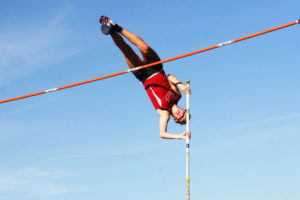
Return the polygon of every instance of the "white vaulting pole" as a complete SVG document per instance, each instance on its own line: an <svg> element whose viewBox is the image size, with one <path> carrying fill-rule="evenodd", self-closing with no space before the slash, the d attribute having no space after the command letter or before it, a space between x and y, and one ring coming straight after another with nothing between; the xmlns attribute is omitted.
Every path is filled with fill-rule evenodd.
<svg viewBox="0 0 300 200"><path fill-rule="evenodd" d="M187 200L190 200L190 166L190 146L189 148L190 143L190 139L187 135L186 140L186 194ZM186 97L186 117L186 131L190 131L189 124L190 119L189 118L190 109L189 96L190 96L187 92ZM187 80L187 86L190 87L190 80Z"/></svg>

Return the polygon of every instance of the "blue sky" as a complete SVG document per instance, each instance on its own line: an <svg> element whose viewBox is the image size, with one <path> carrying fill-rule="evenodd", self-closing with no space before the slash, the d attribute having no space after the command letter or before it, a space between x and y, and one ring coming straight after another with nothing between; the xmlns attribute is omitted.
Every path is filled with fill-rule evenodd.
<svg viewBox="0 0 300 200"><path fill-rule="evenodd" d="M130 73L90 84L31 98L0 105L0 200L22 200L141 199L168 199L177 200L185 198L185 141L159 139L158 116L140 83ZM177 75L182 81L190 78L192 91L191 102L191 128L193 136L191 142L191 199L222 200L258 199L269 200L298 200L300 196L300 130L300 68L299 59L300 43L299 39L300 25L291 27L201 54L164 64L166 72ZM300 2L296 0L276 1L194 1L190 0L184 1L99 1L35 0L21 1L0 1L0 96L1 100L102 76L127 69L122 55L109 38L101 33L98 18L102 14L108 15L123 27L141 36L164 59L220 43L297 20L300 16L299 11ZM170 121L169 131L180 134L185 128ZM180 105L186 105L183 99Z"/></svg>

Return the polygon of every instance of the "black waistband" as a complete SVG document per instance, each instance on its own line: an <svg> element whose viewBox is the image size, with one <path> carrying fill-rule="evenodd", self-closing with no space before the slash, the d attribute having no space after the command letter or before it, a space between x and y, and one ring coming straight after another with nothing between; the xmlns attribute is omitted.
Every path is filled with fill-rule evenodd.
<svg viewBox="0 0 300 200"><path fill-rule="evenodd" d="M137 79L141 81L142 82L143 82L149 78L149 77L155 73L160 72L163 68L162 64L158 64L160 65L155 65L155 66L142 69L139 70L134 72L133 73Z"/></svg>

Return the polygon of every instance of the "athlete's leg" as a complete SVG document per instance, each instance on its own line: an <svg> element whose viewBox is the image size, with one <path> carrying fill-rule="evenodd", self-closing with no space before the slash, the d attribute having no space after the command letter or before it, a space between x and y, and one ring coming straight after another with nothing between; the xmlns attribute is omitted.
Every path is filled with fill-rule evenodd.
<svg viewBox="0 0 300 200"><path fill-rule="evenodd" d="M120 49L124 56L127 63L130 68L134 68L143 65L143 61L142 60L132 49L123 39L121 35L118 34L120 33L114 32L110 34L114 42L119 49Z"/></svg>
<svg viewBox="0 0 300 200"><path fill-rule="evenodd" d="M142 54L144 61L146 64L151 63L158 61L160 61L160 59L156 52L148 45L144 42L142 38L135 34L128 31L129 30L123 29L122 29L120 33L125 37L133 44L139 49Z"/></svg>
<svg viewBox="0 0 300 200"><path fill-rule="evenodd" d="M158 61L160 61L160 59L156 52L142 40L139 36L124 29L112 21L112 20L105 16L101 16L100 18L101 28L102 32L107 35L108 34L110 34L118 47L120 48L123 53L130 68L131 68L142 65L143 63L142 61L134 52L124 41L122 37L118 34L116 32L120 33L139 49L142 54L144 61L146 64Z"/></svg>

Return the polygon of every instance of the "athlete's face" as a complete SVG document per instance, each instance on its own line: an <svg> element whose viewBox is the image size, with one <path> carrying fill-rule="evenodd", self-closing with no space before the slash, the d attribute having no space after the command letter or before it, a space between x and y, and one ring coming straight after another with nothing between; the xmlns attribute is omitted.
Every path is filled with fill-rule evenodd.
<svg viewBox="0 0 300 200"><path fill-rule="evenodd" d="M184 124L186 121L186 110L182 108L180 108L174 112L173 115L174 119L177 123Z"/></svg>

